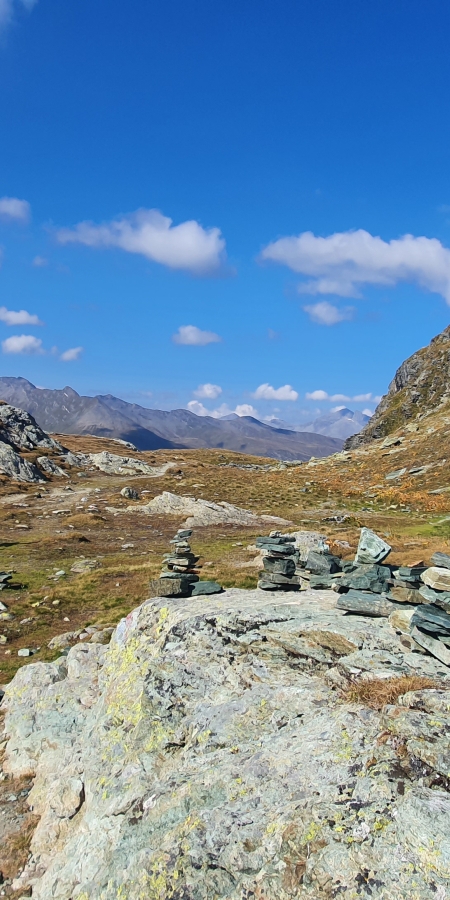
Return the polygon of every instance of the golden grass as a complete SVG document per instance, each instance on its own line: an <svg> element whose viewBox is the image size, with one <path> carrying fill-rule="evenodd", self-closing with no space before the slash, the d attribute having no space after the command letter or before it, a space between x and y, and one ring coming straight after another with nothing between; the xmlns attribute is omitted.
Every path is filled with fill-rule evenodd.
<svg viewBox="0 0 450 900"><path fill-rule="evenodd" d="M386 705L395 704L401 695L411 691L442 688L442 685L430 678L418 676L401 676L385 679L355 680L343 693L343 698L349 702L361 703L374 709L380 710Z"/></svg>
<svg viewBox="0 0 450 900"><path fill-rule="evenodd" d="M18 873L24 866L28 858L31 841L39 819L39 817L30 813L27 813L21 823L19 831L14 831L6 836L2 844L0 855L0 869L4 877L10 879L16 877Z"/></svg>

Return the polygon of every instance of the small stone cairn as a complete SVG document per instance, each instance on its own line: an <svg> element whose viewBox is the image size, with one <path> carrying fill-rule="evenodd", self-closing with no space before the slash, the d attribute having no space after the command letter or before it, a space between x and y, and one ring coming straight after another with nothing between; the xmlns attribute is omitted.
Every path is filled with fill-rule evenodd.
<svg viewBox="0 0 450 900"><path fill-rule="evenodd" d="M174 546L173 552L164 555L164 567L159 579L150 582L150 587L153 596L168 597L189 597L207 594L213 594L221 592L222 588L218 583L211 581L201 581L199 575L199 557L193 553L189 542L192 533L192 529L179 529L170 543Z"/></svg>
<svg viewBox="0 0 450 900"><path fill-rule="evenodd" d="M264 570L260 573L258 587L263 590L293 590L298 591L304 586L302 576L296 571L300 563L300 554L295 545L295 536L283 535L278 531L272 531L268 537L259 537L256 541L256 548L266 551L263 561Z"/></svg>
<svg viewBox="0 0 450 900"><path fill-rule="evenodd" d="M372 617L386 617L399 636L400 642L406 650L429 653L450 668L450 555L438 552L433 555L429 568L422 563L411 566L400 566L385 563L392 547L367 527L362 529L354 561L345 561L331 553L325 541L303 552L295 546L296 535L283 535L279 532L271 532L270 537L261 537L256 540L256 547L266 552L263 561L264 570L260 573L258 587L263 590L277 591L281 590L296 591L307 589L333 589L338 595L336 606L347 613Z"/></svg>

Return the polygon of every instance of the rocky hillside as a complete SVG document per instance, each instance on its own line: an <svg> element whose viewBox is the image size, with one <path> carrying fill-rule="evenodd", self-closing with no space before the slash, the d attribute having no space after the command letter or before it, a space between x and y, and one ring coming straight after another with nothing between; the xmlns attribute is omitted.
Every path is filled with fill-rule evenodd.
<svg viewBox="0 0 450 900"><path fill-rule="evenodd" d="M398 428L411 422L418 417L447 406L450 399L450 326L432 340L428 346L417 351L399 367L389 387L388 392L381 401L372 417L363 430L348 439L345 446L347 450L359 447L376 439L386 437Z"/></svg>

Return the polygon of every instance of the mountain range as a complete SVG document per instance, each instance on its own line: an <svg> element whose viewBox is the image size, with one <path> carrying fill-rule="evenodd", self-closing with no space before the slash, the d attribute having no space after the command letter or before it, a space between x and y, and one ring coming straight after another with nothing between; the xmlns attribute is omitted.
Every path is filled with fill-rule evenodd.
<svg viewBox="0 0 450 900"><path fill-rule="evenodd" d="M324 457L342 449L343 440L307 430L300 431L289 426L279 427L263 423L249 416L220 419L207 416L200 417L185 409L166 411L146 408L134 403L129 403L109 394L92 397L82 396L68 386L60 390L38 388L26 379L19 377L0 377L0 398L32 415L44 431L59 434L88 434L131 441L139 450L220 448L253 455L288 460L296 459L305 460L313 456Z"/></svg>
<svg viewBox="0 0 450 900"><path fill-rule="evenodd" d="M353 411L345 407L343 407L317 417L314 421L298 425L288 424L283 420L274 418L270 420L271 427L282 428L287 428L293 431L320 434L342 440L346 439L361 431L370 420L371 417L359 411Z"/></svg>

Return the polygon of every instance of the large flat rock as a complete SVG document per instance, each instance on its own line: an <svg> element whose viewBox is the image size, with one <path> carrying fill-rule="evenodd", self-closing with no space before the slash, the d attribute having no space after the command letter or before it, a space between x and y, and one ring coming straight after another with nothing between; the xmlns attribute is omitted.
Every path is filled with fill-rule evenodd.
<svg viewBox="0 0 450 900"><path fill-rule="evenodd" d="M278 593L235 589L208 597L148 600L119 624L109 646L77 645L56 663L33 663L21 669L5 691L6 771L35 776L29 800L40 819L33 838L29 863L14 887L23 892L31 885L33 900L205 900L358 898L367 884L374 900L444 898L448 887L450 804L440 771L446 761L445 731L450 725L450 711L440 699L439 718L416 709L426 692L411 693L411 706L391 706L386 714L344 700L336 684L350 673L352 678L427 673L450 687L449 672L438 660L404 651L387 619L370 619L336 609L336 595L332 590Z"/></svg>

